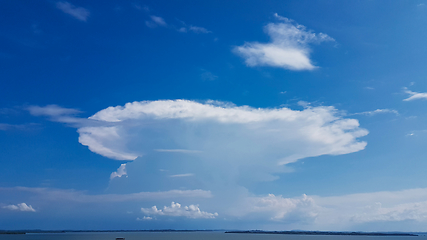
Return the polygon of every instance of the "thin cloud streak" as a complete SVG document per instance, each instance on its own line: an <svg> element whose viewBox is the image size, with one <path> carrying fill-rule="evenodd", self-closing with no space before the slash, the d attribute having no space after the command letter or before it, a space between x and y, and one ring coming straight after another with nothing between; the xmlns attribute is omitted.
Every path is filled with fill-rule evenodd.
<svg viewBox="0 0 427 240"><path fill-rule="evenodd" d="M410 90L405 87L404 90L404 92L410 95L409 97L403 100L404 101L410 101L422 99L427 99L427 92L425 93L414 92Z"/></svg>
<svg viewBox="0 0 427 240"><path fill-rule="evenodd" d="M87 194L83 191L69 190L46 188L12 187L14 188L0 188L0 192L9 192L13 191L18 192L27 192L35 194L37 198L50 201L67 201L83 203L91 203L114 202L125 202L146 200L159 199L182 198L210 198L213 196L210 191L200 190L201 189L191 190L172 190L160 192L142 192L127 194L107 194L91 195Z"/></svg>
<svg viewBox="0 0 427 240"><path fill-rule="evenodd" d="M81 21L85 21L86 23L88 16L89 18L90 13L88 9L81 7L77 7L68 2L57 2L56 7L61 10L65 13L68 14Z"/></svg>

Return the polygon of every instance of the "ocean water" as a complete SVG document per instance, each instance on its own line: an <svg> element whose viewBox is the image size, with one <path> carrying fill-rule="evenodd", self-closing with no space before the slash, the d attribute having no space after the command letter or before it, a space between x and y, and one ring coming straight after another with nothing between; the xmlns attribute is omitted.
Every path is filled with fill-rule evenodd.
<svg viewBox="0 0 427 240"><path fill-rule="evenodd" d="M0 234L0 240L114 240L118 237L123 237L127 240L280 240L350 240L427 240L427 236L358 236L332 236L310 235L286 235L264 234L237 234L218 232L134 232L136 233L128 232L124 233L58 233L44 234L6 235Z"/></svg>

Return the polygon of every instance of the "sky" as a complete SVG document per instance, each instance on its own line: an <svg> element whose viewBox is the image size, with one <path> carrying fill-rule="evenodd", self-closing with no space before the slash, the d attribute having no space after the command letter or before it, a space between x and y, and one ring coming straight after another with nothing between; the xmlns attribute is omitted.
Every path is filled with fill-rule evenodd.
<svg viewBox="0 0 427 240"><path fill-rule="evenodd" d="M24 0L0 1L0 229L236 229L358 231L427 231L427 179L425 175L427 130L427 44L427 1L333 1L246 1L141 1L87 1Z"/></svg>

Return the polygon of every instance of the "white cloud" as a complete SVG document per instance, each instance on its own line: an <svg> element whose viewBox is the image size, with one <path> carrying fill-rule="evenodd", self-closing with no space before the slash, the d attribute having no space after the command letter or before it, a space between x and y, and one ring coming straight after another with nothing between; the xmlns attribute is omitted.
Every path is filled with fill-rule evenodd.
<svg viewBox="0 0 427 240"><path fill-rule="evenodd" d="M177 177L187 177L194 176L194 174L192 173L188 173L184 174L180 174L172 175L170 177L176 178Z"/></svg>
<svg viewBox="0 0 427 240"><path fill-rule="evenodd" d="M163 18L161 17L156 16L152 15L150 16L151 20L150 21L146 21L146 26L151 27L149 28L153 28L159 26L166 27L167 25L167 24Z"/></svg>
<svg viewBox="0 0 427 240"><path fill-rule="evenodd" d="M30 205L25 204L27 203L18 203L20 204L12 205L3 206L4 209L6 209L18 211L32 212L36 212L36 210Z"/></svg>
<svg viewBox="0 0 427 240"><path fill-rule="evenodd" d="M232 171L231 169L244 167L247 173L254 172L249 179L254 182L257 178L263 181L271 181L279 178L270 174L288 171L281 166L303 158L324 155L340 155L359 151L365 149L366 143L357 139L368 134L367 130L360 128L357 119L346 119L339 115L334 107L323 106L313 107L305 105L303 110L293 110L285 107L277 108L255 108L214 101L202 103L186 100L161 100L128 103L124 106L110 107L100 111L87 119L74 117L65 113L75 114L75 110L65 110L56 106L54 111L49 107L40 108L32 107L32 111L38 110L37 114L51 116L53 121L62 121L78 128L79 142L94 152L109 158L119 160L134 160L138 157L144 157L156 152L164 152L160 159L170 159L167 153L176 153L191 154L190 158L197 158L200 164L205 164L207 168L214 168L223 173L243 175L242 171Z"/></svg>
<svg viewBox="0 0 427 240"><path fill-rule="evenodd" d="M275 14L276 18L283 22L279 23L270 23L266 25L264 29L271 39L270 43L247 42L242 46L235 47L232 51L244 58L247 65L252 67L255 66L267 66L278 67L293 70L312 70L316 68L312 63L309 57L311 51L309 47L309 43L318 43L326 41L334 41L334 39L323 33L316 34L308 30L303 26L295 23L293 21Z"/></svg>
<svg viewBox="0 0 427 240"><path fill-rule="evenodd" d="M332 107L306 107L303 111L292 110L287 108L257 109L246 106L238 107L231 104L216 102L201 103L184 100L165 100L163 101L149 101L128 103L123 107L110 107L100 111L88 119L102 123L108 123L111 127L85 127L79 129L81 143L88 146L90 150L107 157L120 160L134 160L137 156L141 156L150 151L162 149L176 149L197 149L205 154L200 158L207 157L213 152L224 153L225 161L231 157L233 162L239 161L235 158L258 161L262 159L263 166L270 160L276 163L285 164L296 161L302 158L327 154L336 155L354 152L364 149L367 143L358 141L357 138L366 135L367 131L360 128L357 119L344 119L336 115L336 110ZM161 139L174 139L171 143L167 144ZM156 137L151 136L152 129L157 129ZM272 153L280 158L267 159ZM139 147L130 149L126 143ZM266 139L260 143L259 138ZM144 145L137 144L142 140ZM166 146L169 148L157 148ZM231 144L235 147L230 148Z"/></svg>
<svg viewBox="0 0 427 240"><path fill-rule="evenodd" d="M78 129L78 133L80 134L79 138L79 142L83 145L88 147L91 151L112 159L121 160L134 160L139 156L131 153L126 153L119 150L114 150L105 145L113 145L121 141L122 137L118 133L119 129L116 127L82 127ZM105 139L104 143L100 143L97 139Z"/></svg>
<svg viewBox="0 0 427 240"><path fill-rule="evenodd" d="M413 221L423 223L427 223L427 188L422 189L410 189L401 191L362 193L328 197L303 195L302 197L288 198L271 194L260 197L248 197L238 206L231 213L232 216L248 219L256 219L260 221L267 219L274 222L283 222L295 224L302 223L305 229L348 230L350 228L361 224L379 222L392 222Z"/></svg>
<svg viewBox="0 0 427 240"><path fill-rule="evenodd" d="M111 173L110 178L110 180L117 177L127 176L126 168L126 164L121 164L119 168L118 167L117 171Z"/></svg>
<svg viewBox="0 0 427 240"><path fill-rule="evenodd" d="M86 9L82 7L77 7L68 2L57 2L56 7L66 13L81 21L86 21L90 14L89 10Z"/></svg>
<svg viewBox="0 0 427 240"><path fill-rule="evenodd" d="M151 217L145 216L142 218L137 217L137 219L135 220L140 221L145 221L154 219Z"/></svg>
<svg viewBox="0 0 427 240"><path fill-rule="evenodd" d="M184 27L177 28L177 31L180 32L185 33L189 32L193 32L198 34L201 33L205 34L210 33L212 33L212 31L210 31L203 27L200 27L192 25L187 25L184 21L180 21L183 26Z"/></svg>
<svg viewBox="0 0 427 240"><path fill-rule="evenodd" d="M404 92L410 95L409 97L403 100L404 101L409 101L421 99L427 99L427 93L422 93L414 92L410 90L409 90L406 88L404 88Z"/></svg>
<svg viewBox="0 0 427 240"><path fill-rule="evenodd" d="M43 188L13 187L15 188L0 188L0 192L10 191L27 192L35 194L34 198L51 201L67 201L85 203L117 202L124 202L148 200L159 199L182 198L212 198L212 192L198 189L194 190L174 190L154 192L142 192L126 194L106 194L90 195L83 191L70 190Z"/></svg>
<svg viewBox="0 0 427 240"><path fill-rule="evenodd" d="M212 32L203 27L191 26L187 29L190 31L197 33L212 33Z"/></svg>
<svg viewBox="0 0 427 240"><path fill-rule="evenodd" d="M392 109L377 109L373 111L368 111L357 113L351 114L354 115L365 115L372 116L377 114L388 113L392 113L396 115L397 117L399 114L400 113L396 110Z"/></svg>
<svg viewBox="0 0 427 240"><path fill-rule="evenodd" d="M70 108L64 108L57 105L51 104L53 105L48 105L44 107L36 106L31 106L27 108L30 113L31 114L35 116L42 116L57 117L65 115L74 115L82 112L78 110Z"/></svg>
<svg viewBox="0 0 427 240"><path fill-rule="evenodd" d="M265 197L252 197L248 198L246 203L248 207L246 215L252 213L257 213L266 214L271 220L278 221L288 220L297 221L302 221L312 220L316 218L318 214L319 206L316 205L313 199L304 194L301 198L284 198L281 196L275 196L274 194L270 194Z"/></svg>
<svg viewBox="0 0 427 240"><path fill-rule="evenodd" d="M156 205L151 208L141 208L141 211L146 214L151 215L168 216L181 217L194 218L192 219L201 218L214 218L218 216L218 213L210 213L202 211L199 209L198 205L193 205L181 207L181 204L173 202L172 202L170 207L166 206L163 207L163 209L157 209Z"/></svg>

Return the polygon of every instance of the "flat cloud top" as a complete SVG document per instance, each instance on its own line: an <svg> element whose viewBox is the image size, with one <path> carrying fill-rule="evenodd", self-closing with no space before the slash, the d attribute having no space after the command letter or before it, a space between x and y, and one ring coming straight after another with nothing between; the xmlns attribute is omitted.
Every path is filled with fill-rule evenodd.
<svg viewBox="0 0 427 240"><path fill-rule="evenodd" d="M366 135L368 131L359 127L357 119L345 119L338 115L336 109L330 106L308 107L303 110L294 110L287 108L254 108L247 106L236 106L232 104L212 101L204 103L186 100L158 100L127 103L123 106L109 107L94 114L89 118L100 126L82 126L77 130L80 134L79 142L87 146L92 151L110 158L120 160L132 160L149 152L161 149L188 149L187 153L192 152L198 152L202 159L215 151L228 152L230 156L238 153L241 159L246 158L252 158L246 154L251 151L258 151L256 156L278 155L282 157L275 159L276 163L285 164L294 162L301 158L326 154L336 155L354 152L364 149L367 143L356 139ZM235 147L230 149L231 143ZM265 139L264 143L258 140Z"/></svg>

